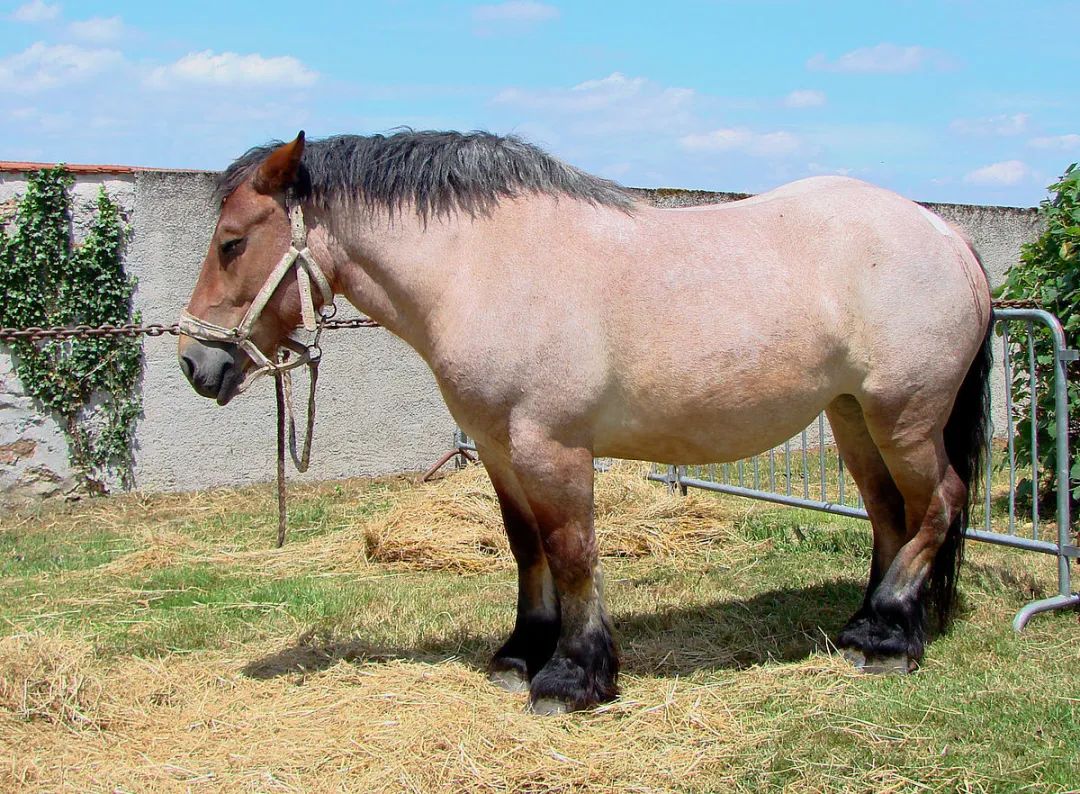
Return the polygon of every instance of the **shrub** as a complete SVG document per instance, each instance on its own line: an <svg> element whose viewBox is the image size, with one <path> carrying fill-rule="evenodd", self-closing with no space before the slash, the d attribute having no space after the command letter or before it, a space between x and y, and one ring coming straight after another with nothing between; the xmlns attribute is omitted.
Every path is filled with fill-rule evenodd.
<svg viewBox="0 0 1080 794"><path fill-rule="evenodd" d="M1061 320L1069 347L1075 347L1080 329L1080 168L1074 163L1068 167L1060 180L1049 186L1050 196L1039 205L1046 229L1038 239L1023 246L1020 261L1011 268L1001 292L1003 299L1031 299ZM1040 324L1035 324L1035 377L1038 393L1037 439L1040 488L1050 510L1056 497L1056 453L1055 448L1056 418L1054 410L1054 367L1050 330ZM1076 380L1076 364L1067 364L1071 448L1070 453L1070 485L1073 520L1077 518L1076 504L1080 499L1080 454L1077 447L1080 413L1080 384ZM1029 386L1031 371L1027 346L1018 346L1011 352L1013 400L1018 404L1028 404L1031 398ZM1030 466L1032 460L1031 419L1029 414L1017 426L1016 450L1019 466ZM1018 486L1018 495L1030 496L1031 482L1025 481Z"/></svg>

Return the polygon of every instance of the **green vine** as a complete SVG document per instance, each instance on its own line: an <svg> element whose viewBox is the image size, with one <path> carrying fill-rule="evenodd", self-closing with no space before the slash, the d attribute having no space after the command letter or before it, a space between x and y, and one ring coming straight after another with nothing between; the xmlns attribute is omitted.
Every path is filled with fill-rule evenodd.
<svg viewBox="0 0 1080 794"><path fill-rule="evenodd" d="M1040 212L1046 228L1038 239L1023 246L1020 261L1011 267L1000 295L1010 299L1033 299L1061 320L1068 345L1075 346L1080 335L1080 167L1072 163L1058 181L1049 186L1050 197L1041 203ZM1050 330L1039 324L1035 324L1035 378L1038 391L1036 436L1040 476L1039 491L1045 498L1044 511L1052 511L1057 490L1055 475L1057 471L1055 441L1057 429L1054 408L1054 368ZM1080 384L1073 364L1068 370L1067 395L1071 441L1069 483L1073 519L1077 518L1080 501L1080 447L1076 442L1080 428ZM1026 346L1016 346L1012 353L1012 399L1021 406L1031 402L1029 382L1031 374ZM1032 464L1031 421L1030 414L1018 423L1016 442L1017 460L1022 467ZM1031 482L1026 478L1017 485L1018 496L1027 506L1031 499Z"/></svg>
<svg viewBox="0 0 1080 794"><path fill-rule="evenodd" d="M126 232L117 206L102 187L96 202L96 212L81 244L72 244L70 188L74 180L63 166L29 173L26 191L8 218L0 218L5 229L0 237L0 325L10 327L117 324L140 321L130 304L136 281L124 273L121 257ZM141 339L128 337L101 337L83 340L15 342L10 345L16 372L26 391L59 417L68 439L70 460L89 489L99 491L110 474L117 475L125 486L131 483L131 451L135 422L142 407L135 391L142 361Z"/></svg>

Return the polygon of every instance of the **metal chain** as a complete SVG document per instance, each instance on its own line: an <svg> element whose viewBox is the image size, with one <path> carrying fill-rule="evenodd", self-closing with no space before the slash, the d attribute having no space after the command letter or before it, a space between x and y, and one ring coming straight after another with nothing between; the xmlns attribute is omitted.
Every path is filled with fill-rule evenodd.
<svg viewBox="0 0 1080 794"><path fill-rule="evenodd" d="M1041 302L1033 299L997 299L992 301L993 308L1043 308Z"/></svg>
<svg viewBox="0 0 1080 794"><path fill-rule="evenodd" d="M104 324L99 326L90 325L14 328L0 327L0 342L24 341L35 342L52 339L57 340L128 336L131 337L143 335L157 337L167 334L174 336L184 335L177 324L147 324L143 325L130 323L119 325ZM366 318L356 318L347 320L328 320L323 327L329 330L337 330L380 327L376 321Z"/></svg>
<svg viewBox="0 0 1080 794"><path fill-rule="evenodd" d="M177 325L150 324L146 325L131 324L115 325L106 324L99 326L79 325L71 327L58 326L50 327L0 328L0 341L27 341L34 342L49 339L85 339L102 337L131 336L145 335L155 337L166 334L177 335L181 332Z"/></svg>
<svg viewBox="0 0 1080 794"><path fill-rule="evenodd" d="M381 327L379 323L374 320L367 318L356 318L345 320L327 320L324 324L324 329L333 330Z"/></svg>
<svg viewBox="0 0 1080 794"><path fill-rule="evenodd" d="M105 324L98 326L89 325L15 328L0 327L0 342L26 341L35 342L52 339L59 340L127 336L133 337L143 335L153 337L159 337L166 334L174 336L185 335L176 323L166 325L158 323L141 325L129 323L120 325ZM369 318L356 318L344 320L330 319L323 324L324 330L342 330L380 327L379 323ZM1013 299L1011 300L994 300L992 305L997 308L1042 308L1038 301L1027 299Z"/></svg>

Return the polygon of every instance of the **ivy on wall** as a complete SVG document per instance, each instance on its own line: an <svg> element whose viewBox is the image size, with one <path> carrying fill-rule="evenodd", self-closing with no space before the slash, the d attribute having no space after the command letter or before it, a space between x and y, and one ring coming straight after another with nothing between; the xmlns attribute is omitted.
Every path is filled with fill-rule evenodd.
<svg viewBox="0 0 1080 794"><path fill-rule="evenodd" d="M119 324L139 321L130 304L136 281L124 273L121 256L126 233L118 208L102 187L96 200L96 211L82 242L76 245L72 242L70 189L74 180L63 166L29 173L25 194L18 200L10 216L0 219L0 327ZM13 342L10 347L17 374L27 392L59 417L67 437L71 462L89 489L100 491L109 475L118 476L124 485L130 485L134 427L141 407L136 391L142 356L141 340L129 337L103 337L88 339Z"/></svg>

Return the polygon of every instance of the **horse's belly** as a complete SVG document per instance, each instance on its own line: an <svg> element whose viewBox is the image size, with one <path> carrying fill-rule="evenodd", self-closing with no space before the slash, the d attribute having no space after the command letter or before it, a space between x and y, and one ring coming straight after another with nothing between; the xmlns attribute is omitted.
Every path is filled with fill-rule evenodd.
<svg viewBox="0 0 1080 794"><path fill-rule="evenodd" d="M598 456L637 459L676 464L697 464L733 461L771 449L798 434L813 421L835 395L832 389L798 389L776 398L760 395L745 399L726 399L706 398L694 402L672 399L668 405L652 403L647 410L626 411L624 406L617 407L595 425L594 454Z"/></svg>

